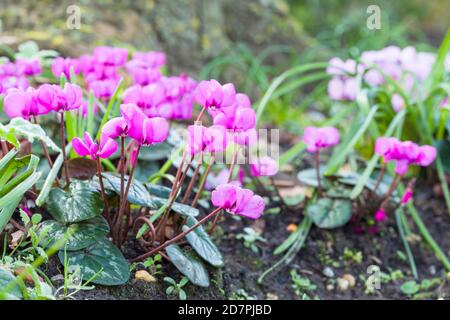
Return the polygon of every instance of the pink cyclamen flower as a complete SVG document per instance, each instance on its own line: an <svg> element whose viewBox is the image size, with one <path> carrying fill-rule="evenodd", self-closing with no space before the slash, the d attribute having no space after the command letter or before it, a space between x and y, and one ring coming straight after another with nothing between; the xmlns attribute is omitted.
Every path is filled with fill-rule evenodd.
<svg viewBox="0 0 450 320"><path fill-rule="evenodd" d="M376 211L378 212L376 212L374 217L377 222L382 222L387 220L387 215L384 209L382 208L381 208Z"/></svg>
<svg viewBox="0 0 450 320"><path fill-rule="evenodd" d="M234 85L230 83L226 84L222 86L218 81L213 79L208 81L201 81L197 86L195 90L195 99L198 104L206 108L220 108L229 106L233 104L235 98L236 92Z"/></svg>
<svg viewBox="0 0 450 320"><path fill-rule="evenodd" d="M229 169L225 168L224 167L216 176L212 173L209 174L206 179L205 188L207 190L212 190L216 188L218 186L222 184L226 184L228 180L229 174ZM238 180L236 180L230 181L230 183L237 186L242 187L243 180L240 176Z"/></svg>
<svg viewBox="0 0 450 320"><path fill-rule="evenodd" d="M206 151L207 152L220 152L225 150L227 145L227 135L226 128L218 125L214 125L208 128L200 125L192 125L188 127L188 132L187 149L192 156L199 153Z"/></svg>
<svg viewBox="0 0 450 320"><path fill-rule="evenodd" d="M278 171L278 164L275 160L268 156L267 156L260 158L250 164L251 174L256 177L261 176L271 176L275 175Z"/></svg>
<svg viewBox="0 0 450 320"><path fill-rule="evenodd" d="M111 119L104 124L102 128L101 135L101 144L103 140L105 142L108 138L115 139L120 136L121 136L125 137L128 133L128 127L127 123L123 117L116 117Z"/></svg>
<svg viewBox="0 0 450 320"><path fill-rule="evenodd" d="M52 72L55 76L59 78L63 73L66 78L66 79L71 80L71 72L75 75L79 74L81 72L81 68L80 63L77 59L59 57L55 59L54 60L51 67Z"/></svg>
<svg viewBox="0 0 450 320"><path fill-rule="evenodd" d="M265 204L263 198L255 194L250 190L241 188L231 183L219 185L214 191L213 190L211 199L214 206L220 207L233 214L237 214L248 218L255 219L260 218L265 208Z"/></svg>
<svg viewBox="0 0 450 320"><path fill-rule="evenodd" d="M413 193L412 189L408 187L405 191L405 192L402 197L401 202L403 204L405 204L409 202L412 198L413 197Z"/></svg>
<svg viewBox="0 0 450 320"><path fill-rule="evenodd" d="M38 103L37 94L36 89L29 87L26 91L19 89L9 89L4 99L4 111L8 116L12 118L19 117L23 117L24 119L28 119L32 116L47 114L50 110L50 109Z"/></svg>
<svg viewBox="0 0 450 320"><path fill-rule="evenodd" d="M82 102L82 90L79 86L70 83L66 83L63 90L59 85L45 84L38 88L37 93L37 98L40 104L47 108L58 112L70 110L77 109L81 106Z"/></svg>
<svg viewBox="0 0 450 320"><path fill-rule="evenodd" d="M437 153L436 149L434 147L426 145L420 146L410 141L399 141L398 139L390 137L381 137L377 139L375 146L375 152L379 155L383 157L385 162L394 161L396 165L395 172L400 175L404 175L408 171L409 165L419 165L425 167L431 164L435 160Z"/></svg>
<svg viewBox="0 0 450 320"><path fill-rule="evenodd" d="M128 50L124 48L117 48L105 46L101 46L94 49L94 57L97 62L104 65L121 66L125 64L128 59Z"/></svg>
<svg viewBox="0 0 450 320"><path fill-rule="evenodd" d="M18 58L15 63L17 68L17 71L19 75L28 76L32 76L39 75L42 71L42 69L41 64L39 59L26 59Z"/></svg>
<svg viewBox="0 0 450 320"><path fill-rule="evenodd" d="M117 151L118 147L117 142L110 138L102 145L100 145L92 139L88 132L84 132L84 141L77 137L72 140L72 145L74 150L78 155L83 156L90 156L94 161L98 158L108 158Z"/></svg>
<svg viewBox="0 0 450 320"><path fill-rule="evenodd" d="M87 117L89 113L89 103L86 101L85 101L81 104L81 108L79 110L83 116L83 117ZM94 101L93 108L92 107L94 116L98 111L99 107Z"/></svg>
<svg viewBox="0 0 450 320"><path fill-rule="evenodd" d="M121 113L126 122L128 129L128 135L142 145L149 145L162 142L166 139L169 133L169 125L165 118L159 117L149 118L143 113L141 109L134 104L121 104L120 109Z"/></svg>
<svg viewBox="0 0 450 320"><path fill-rule="evenodd" d="M333 127L327 127L319 128L310 126L305 128L303 140L307 146L307 151L312 153L316 152L322 148L326 148L338 144L339 140L339 133L337 129Z"/></svg>

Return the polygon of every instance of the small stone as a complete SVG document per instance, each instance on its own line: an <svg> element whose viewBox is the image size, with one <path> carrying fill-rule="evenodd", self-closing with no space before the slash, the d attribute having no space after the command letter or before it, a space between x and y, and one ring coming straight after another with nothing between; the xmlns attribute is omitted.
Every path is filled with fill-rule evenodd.
<svg viewBox="0 0 450 320"><path fill-rule="evenodd" d="M269 300L279 300L279 299L278 295L277 295L273 293L267 293L266 297L268 301Z"/></svg>
<svg viewBox="0 0 450 320"><path fill-rule="evenodd" d="M326 277L333 278L334 276L334 271L329 267L325 267L322 272L323 272L323 273Z"/></svg>
<svg viewBox="0 0 450 320"><path fill-rule="evenodd" d="M289 224L287 228L287 231L291 232L291 233L296 231L298 227L297 226L296 224Z"/></svg>
<svg viewBox="0 0 450 320"><path fill-rule="evenodd" d="M447 274L447 278L450 282L450 272L448 272Z"/></svg>
<svg viewBox="0 0 450 320"><path fill-rule="evenodd" d="M135 279L138 280L142 280L146 282L155 282L157 281L155 277L154 277L146 271L144 270L138 270L137 272L136 270Z"/></svg>
<svg viewBox="0 0 450 320"><path fill-rule="evenodd" d="M429 268L430 273L431 275L435 275L436 273L436 267L433 265L432 264Z"/></svg>
<svg viewBox="0 0 450 320"><path fill-rule="evenodd" d="M354 287L356 285L356 281L353 275L349 274L345 274L341 277L344 279L348 281L350 287Z"/></svg>
<svg viewBox="0 0 450 320"><path fill-rule="evenodd" d="M349 288L350 284L348 280L343 278L338 278L337 281L338 289L341 291L345 291Z"/></svg>
<svg viewBox="0 0 450 320"><path fill-rule="evenodd" d="M326 290L329 291L333 291L335 287L334 286L333 284L330 284L326 285Z"/></svg>

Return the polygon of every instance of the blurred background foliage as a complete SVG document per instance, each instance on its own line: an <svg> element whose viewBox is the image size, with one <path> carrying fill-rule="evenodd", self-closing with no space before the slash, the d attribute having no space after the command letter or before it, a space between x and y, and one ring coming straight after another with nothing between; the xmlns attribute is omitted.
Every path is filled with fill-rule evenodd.
<svg viewBox="0 0 450 320"><path fill-rule="evenodd" d="M268 88L273 78L289 68L309 61L327 61L331 56L356 57L364 50L379 49L391 44L402 46L413 45L422 50L430 50L438 46L449 24L450 1L434 0L344 0L248 0L125 0L121 1L105 0L92 1L86 0L46 0L36 1L14 0L0 0L0 45L15 48L25 40L38 41L40 48L55 49L65 56L76 56L89 52L97 45L125 46L132 50L162 50L168 55L169 72L187 72L197 78L216 78L224 82L231 81L248 94L257 102ZM308 109L308 117L323 117L321 109L330 107L320 100L326 98L326 83L309 84L297 91L295 83L276 99L272 99L263 118L294 133L301 132L302 111ZM381 10L381 30L369 30L365 25L369 15L366 11L369 5L378 5ZM81 28L77 30L68 29L66 22L68 17L67 9L68 5L78 5L81 11Z"/></svg>

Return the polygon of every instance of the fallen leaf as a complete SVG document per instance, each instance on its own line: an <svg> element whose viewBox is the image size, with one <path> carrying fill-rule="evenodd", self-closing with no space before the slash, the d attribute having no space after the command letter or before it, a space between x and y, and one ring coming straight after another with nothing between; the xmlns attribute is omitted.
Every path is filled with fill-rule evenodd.
<svg viewBox="0 0 450 320"><path fill-rule="evenodd" d="M147 282L155 282L157 281L155 277L148 273L147 271L143 270L137 270L135 274L135 279L137 280L141 280Z"/></svg>
<svg viewBox="0 0 450 320"><path fill-rule="evenodd" d="M13 249L17 247L20 241L24 235L24 233L22 230L18 230L12 233L11 234L11 240L9 244L9 248Z"/></svg>
<svg viewBox="0 0 450 320"><path fill-rule="evenodd" d="M295 224L289 224L286 229L287 231L291 232L295 232L297 230L298 226Z"/></svg>

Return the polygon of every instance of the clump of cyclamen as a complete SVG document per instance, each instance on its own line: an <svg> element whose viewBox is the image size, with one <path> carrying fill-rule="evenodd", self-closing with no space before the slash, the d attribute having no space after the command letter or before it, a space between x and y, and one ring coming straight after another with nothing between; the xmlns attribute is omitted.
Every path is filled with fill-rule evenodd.
<svg viewBox="0 0 450 320"><path fill-rule="evenodd" d="M410 165L418 165L424 167L428 166L435 160L437 153L436 149L432 146L426 145L420 146L410 141L401 141L392 137L381 137L377 139L375 146L375 151L378 155L382 156L385 162L389 162L393 161L395 164L395 172L400 175L405 175Z"/></svg>
<svg viewBox="0 0 450 320"><path fill-rule="evenodd" d="M6 93L10 89L17 89L26 90L29 86L29 82L28 77L38 76L42 71L42 67L39 59L35 58L31 58L27 59L23 58L18 58L15 62L11 62L8 60L0 65L0 95Z"/></svg>
<svg viewBox="0 0 450 320"><path fill-rule="evenodd" d="M347 100L351 101L355 100L358 92L356 77L360 76L369 86L376 87L386 83L385 75L390 77L398 83L405 91L414 95L413 89L415 85L424 81L428 76L436 59L436 54L428 52L418 52L415 48L410 46L402 49L395 46L389 46L380 50L370 51L366 51L361 54L359 65L355 60L349 59L344 61L336 57L330 60L327 71L332 77L328 85L328 93L330 98L334 100ZM403 99L398 95L391 101L395 111L399 111L404 105ZM450 71L450 55L448 55L445 61L445 70Z"/></svg>

